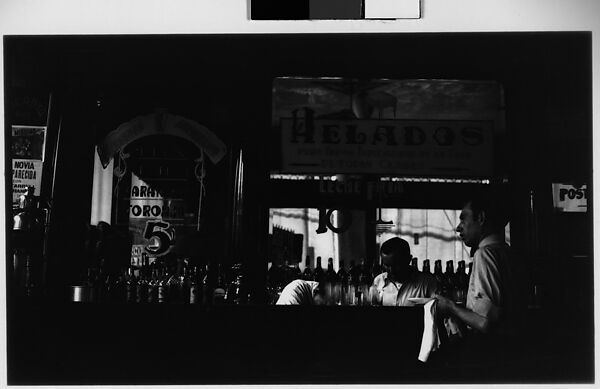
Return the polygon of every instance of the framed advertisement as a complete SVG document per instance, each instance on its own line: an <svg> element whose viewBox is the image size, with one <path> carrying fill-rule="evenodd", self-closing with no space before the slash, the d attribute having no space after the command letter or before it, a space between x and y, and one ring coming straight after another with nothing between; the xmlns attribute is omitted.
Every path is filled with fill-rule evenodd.
<svg viewBox="0 0 600 389"><path fill-rule="evenodd" d="M13 206L18 203L19 197L25 192L27 187L34 186L35 189L34 194L39 197L41 185L43 164L45 157L45 146L47 135L47 126L35 126L13 125L11 129L11 150L12 166Z"/></svg>

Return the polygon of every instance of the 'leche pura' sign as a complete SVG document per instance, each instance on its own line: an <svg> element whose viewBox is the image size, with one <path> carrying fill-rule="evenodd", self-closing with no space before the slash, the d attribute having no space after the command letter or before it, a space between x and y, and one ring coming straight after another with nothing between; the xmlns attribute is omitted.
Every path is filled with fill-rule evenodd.
<svg viewBox="0 0 600 389"><path fill-rule="evenodd" d="M282 158L281 171L288 173L327 173L382 174L439 177L484 177L492 175L493 157L493 121L474 120L348 120L314 119L309 111L304 117L281 118L282 140Z"/></svg>

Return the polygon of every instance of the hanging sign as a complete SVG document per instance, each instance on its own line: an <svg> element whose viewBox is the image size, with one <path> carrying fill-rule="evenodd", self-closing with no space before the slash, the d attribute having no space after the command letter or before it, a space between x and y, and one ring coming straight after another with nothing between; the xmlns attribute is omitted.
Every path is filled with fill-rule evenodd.
<svg viewBox="0 0 600 389"><path fill-rule="evenodd" d="M552 186L554 208L561 212L587 212L587 185L576 186L568 184L553 183Z"/></svg>
<svg viewBox="0 0 600 389"><path fill-rule="evenodd" d="M42 173L46 134L46 127L40 126L28 126L12 125L11 147L12 167L13 195L13 205L17 205L19 197L24 194L28 186L34 186L35 190L34 195L39 196L41 187Z"/></svg>
<svg viewBox="0 0 600 389"><path fill-rule="evenodd" d="M160 192L134 174L132 174L130 194L129 217L129 229L133 235L132 256L132 264L136 266L142 265L142 254L146 253L151 258L159 257L169 253L175 242L175 226L184 222L185 205L182 200L165 198Z"/></svg>
<svg viewBox="0 0 600 389"><path fill-rule="evenodd" d="M281 118L282 140L282 162L281 171L287 173L339 173L411 175L441 177L482 177L492 175L493 137L493 121L459 120L337 120L313 119L312 114L304 117Z"/></svg>

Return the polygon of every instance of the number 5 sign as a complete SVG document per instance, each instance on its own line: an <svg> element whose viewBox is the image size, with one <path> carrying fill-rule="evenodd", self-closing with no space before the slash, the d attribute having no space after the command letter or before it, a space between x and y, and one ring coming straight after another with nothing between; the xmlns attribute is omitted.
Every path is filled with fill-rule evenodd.
<svg viewBox="0 0 600 389"><path fill-rule="evenodd" d="M148 240L148 244L145 247L146 251L151 254L156 256L164 254L168 252L174 240L175 236L174 230L171 228L170 223L160 220L146 221L146 226L143 237Z"/></svg>

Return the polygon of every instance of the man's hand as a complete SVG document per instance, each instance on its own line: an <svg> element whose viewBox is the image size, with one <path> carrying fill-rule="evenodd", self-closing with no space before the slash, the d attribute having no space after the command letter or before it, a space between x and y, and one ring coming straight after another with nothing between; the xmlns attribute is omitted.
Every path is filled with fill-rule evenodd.
<svg viewBox="0 0 600 389"><path fill-rule="evenodd" d="M438 294L434 294L433 296L437 301L437 309L441 314L445 315L449 315L453 313L455 308L455 303L451 300L443 296Z"/></svg>
<svg viewBox="0 0 600 389"><path fill-rule="evenodd" d="M436 294L433 297L437 299L437 309L442 315L451 316L451 315L455 317L465 324L478 331L485 333L489 331L490 322L487 317L482 316L468 309L459 306L449 299L443 296Z"/></svg>

